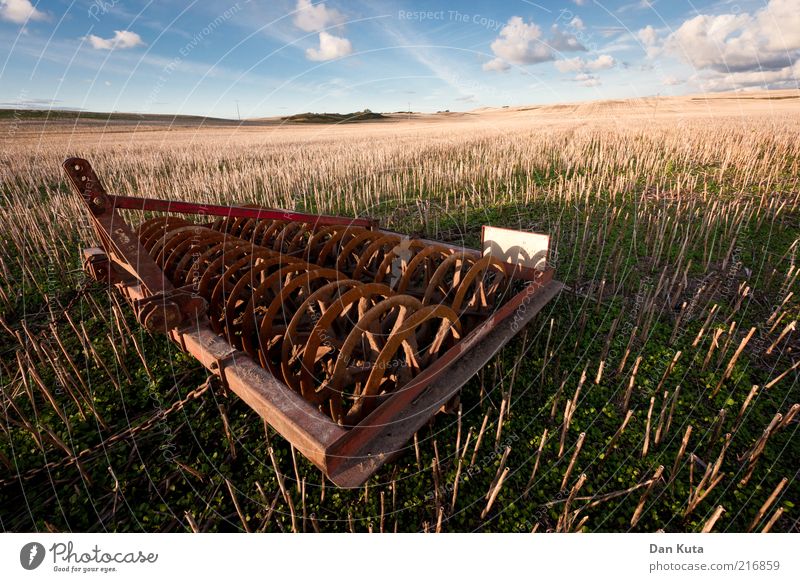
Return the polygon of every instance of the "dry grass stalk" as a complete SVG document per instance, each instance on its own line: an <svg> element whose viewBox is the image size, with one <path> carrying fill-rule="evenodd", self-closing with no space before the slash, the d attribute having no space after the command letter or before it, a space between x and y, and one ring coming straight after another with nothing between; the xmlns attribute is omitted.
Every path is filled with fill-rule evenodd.
<svg viewBox="0 0 800 582"><path fill-rule="evenodd" d="M768 498L760 508L747 530L749 532L754 530L763 518L766 513L778 497L789 481L788 478L784 477L775 488Z"/></svg>
<svg viewBox="0 0 800 582"><path fill-rule="evenodd" d="M470 463L470 467L473 466L476 460L477 456L488 421L489 414L488 411L484 417L481 428L478 434Z"/></svg>
<svg viewBox="0 0 800 582"><path fill-rule="evenodd" d="M766 384L764 387L765 390L769 390L773 386L779 382L790 373L799 367L800 367L800 359L798 359L791 367L775 378Z"/></svg>
<svg viewBox="0 0 800 582"><path fill-rule="evenodd" d="M642 360L642 356L638 356L635 361L624 397L622 405L622 411L627 413L630 401L630 400L635 383L635 378Z"/></svg>
<svg viewBox="0 0 800 582"><path fill-rule="evenodd" d="M276 477L281 493L287 503L289 503L289 496L286 488L284 479L282 474L278 466L276 458L272 447L268 447L268 452Z"/></svg>
<svg viewBox="0 0 800 582"><path fill-rule="evenodd" d="M792 422L794 418L800 411L800 403L795 403L797 404L793 404L784 416L783 419L778 426L777 429L778 430L785 428Z"/></svg>
<svg viewBox="0 0 800 582"><path fill-rule="evenodd" d="M305 533L307 530L307 523L308 519L307 515L306 498L306 485L305 478L303 478L300 487L301 504L302 512L302 531Z"/></svg>
<svg viewBox="0 0 800 582"><path fill-rule="evenodd" d="M713 356L714 350L719 347L719 339L726 330L723 328L715 328L712 337L706 356L701 367L701 371L705 371L711 360Z"/></svg>
<svg viewBox="0 0 800 582"><path fill-rule="evenodd" d="M658 445L661 439L665 421L666 421L666 415L667 405L669 401L669 392L665 391L663 395L662 404L656 429L654 439L654 445Z"/></svg>
<svg viewBox="0 0 800 582"><path fill-rule="evenodd" d="M566 487L568 480L573 469L578 456L583 445L586 434L585 432L581 432L575 445L575 449L572 456L569 464L564 474L561 485L561 489L564 490Z"/></svg>
<svg viewBox="0 0 800 582"><path fill-rule="evenodd" d="M455 508L457 498L460 479L461 472L463 464L463 457L459 457L456 474L454 478L453 485L453 490L450 507L450 513L452 514Z"/></svg>
<svg viewBox="0 0 800 582"><path fill-rule="evenodd" d="M414 442L415 456L418 470L421 470L422 467L420 453L418 434L416 431L413 438Z"/></svg>
<svg viewBox="0 0 800 582"><path fill-rule="evenodd" d="M708 326L711 322L715 315L719 307L717 304L714 304L707 317L705 321L694 340L691 347L697 347L703 336Z"/></svg>
<svg viewBox="0 0 800 582"><path fill-rule="evenodd" d="M666 381L674 369L676 365L682 354L682 353L679 349L674 355L670 363L664 373L658 385L655 390L656 395L661 391Z"/></svg>
<svg viewBox="0 0 800 582"><path fill-rule="evenodd" d="M724 477L724 473L719 473L724 457L731 440L731 434L729 433L718 457L714 464L708 464L701 479L696 488L691 488L686 508L684 512L685 517L691 514L701 502L705 499Z"/></svg>
<svg viewBox="0 0 800 582"><path fill-rule="evenodd" d="M587 478L586 474L581 474L571 489L569 494L566 499L562 512L560 515L556 525L556 531L559 532L569 531L571 524L571 517L573 520L576 514L571 514L571 506L575 499L578 492L584 484Z"/></svg>
<svg viewBox="0 0 800 582"><path fill-rule="evenodd" d="M740 482L740 485L746 485L753 473L756 465L765 448L769 438L777 429L783 417L782 413L776 413L757 441L750 450L740 457L740 460L746 459L748 466L744 476Z"/></svg>
<svg viewBox="0 0 800 582"><path fill-rule="evenodd" d="M496 437L495 442L495 448L499 447L500 440L503 427L504 416L506 411L507 405L507 401L505 396L501 402L500 412L497 423Z"/></svg>
<svg viewBox="0 0 800 582"><path fill-rule="evenodd" d="M248 533L251 533L246 519L243 513L238 500L233 486L231 482L225 477L225 482L231 498L233 502L234 506L242 524L244 530Z"/></svg>
<svg viewBox="0 0 800 582"><path fill-rule="evenodd" d="M567 430L568 432L569 422L571 418L570 410L572 403L571 401L567 401L565 405L565 410L562 423L561 434L559 446L558 456L559 460L562 457L565 445Z"/></svg>
<svg viewBox="0 0 800 582"><path fill-rule="evenodd" d="M662 435L665 439L669 432L671 425L675 409L679 400L681 389L681 385L678 385L675 390L673 394L669 412L664 430Z"/></svg>
<svg viewBox="0 0 800 582"><path fill-rule="evenodd" d="M566 376L562 381L557 391L553 398L551 409L550 417L550 421L553 422L555 418L557 410L558 405L564 388L567 381Z"/></svg>
<svg viewBox="0 0 800 582"><path fill-rule="evenodd" d="M789 292L782 301L776 308L767 320L767 324L773 323L773 321L783 309L789 301L793 295L793 292Z"/></svg>
<svg viewBox="0 0 800 582"><path fill-rule="evenodd" d="M713 513L705 523L702 528L701 533L710 533L718 520L722 515L726 511L722 505L718 505Z"/></svg>
<svg viewBox="0 0 800 582"><path fill-rule="evenodd" d="M733 431L735 433L737 432L746 411L752 400L757 393L759 388L759 385L753 385L742 405L735 421Z"/></svg>
<svg viewBox="0 0 800 582"><path fill-rule="evenodd" d="M645 505L655 485L660 479L664 469L663 464L657 468L657 469L649 484L640 498L631 520L630 525L631 527L635 527L641 517Z"/></svg>
<svg viewBox="0 0 800 582"><path fill-rule="evenodd" d="M487 504L481 514L481 519L485 519L489 512L496 499L503 484L510 471L510 470L507 466L501 474L496 484L491 490Z"/></svg>
<svg viewBox="0 0 800 582"><path fill-rule="evenodd" d="M716 396L724 381L729 378L738 359L749 341L757 329L753 326L742 341L726 367L725 371L716 386L712 392L712 396Z"/></svg>
<svg viewBox="0 0 800 582"><path fill-rule="evenodd" d="M534 482L535 476L539 465L542 452L543 448L545 445L549 429L545 428L542 435L535 457L534 465L523 495L527 495Z"/></svg>
<svg viewBox="0 0 800 582"><path fill-rule="evenodd" d="M712 449L714 448L718 440L727 415L727 409L724 408L719 410L714 423L711 436L708 443L705 453L705 457L710 457Z"/></svg>
<svg viewBox="0 0 800 582"><path fill-rule="evenodd" d="M459 456L461 439L462 425L462 406L460 402L459 403L457 413L457 432L455 448L455 456Z"/></svg>
<svg viewBox="0 0 800 582"><path fill-rule="evenodd" d="M296 451L294 446L290 444L290 450L293 466L295 477L295 485L299 493L300 491L300 486L301 480L298 467L296 455Z"/></svg>
<svg viewBox="0 0 800 582"><path fill-rule="evenodd" d="M638 327L634 326L632 330L625 350L622 358L616 372L619 376L623 371L628 358L629 357L638 331Z"/></svg>
<svg viewBox="0 0 800 582"><path fill-rule="evenodd" d="M187 511L185 511L184 516L189 526L193 533L200 533L200 529L199 529L198 525L192 515Z"/></svg>
<svg viewBox="0 0 800 582"><path fill-rule="evenodd" d="M761 533L768 533L774 525L783 514L784 512L784 508L780 506L774 513L761 531Z"/></svg>
<svg viewBox="0 0 800 582"><path fill-rule="evenodd" d="M650 397L650 403L648 411L646 420L646 424L643 447L642 452L642 457L644 457L648 454L651 428L651 421L655 400L655 396Z"/></svg>
<svg viewBox="0 0 800 582"><path fill-rule="evenodd" d="M796 329L797 323L796 321L793 321L785 327L779 336L768 348L765 353L769 356L777 346L788 334Z"/></svg>
<svg viewBox="0 0 800 582"><path fill-rule="evenodd" d="M605 463L615 446L617 441L622 434L635 413L635 409L628 410L624 419L620 426L614 434L608 444L602 457L599 462L599 466Z"/></svg>
<svg viewBox="0 0 800 582"><path fill-rule="evenodd" d="M670 483L672 483L676 478L679 466L687 448L688 442L692 432L692 425L688 425L681 442L681 445L675 459L672 469L670 473Z"/></svg>
<svg viewBox="0 0 800 582"><path fill-rule="evenodd" d="M491 484L487 493L485 497L488 500L490 494L494 489L499 480L506 465L507 459L511 451L511 447L507 446L501 458L498 468Z"/></svg>
<svg viewBox="0 0 800 582"><path fill-rule="evenodd" d="M224 403L219 403L218 408L223 425L224 430L232 459L236 460L237 453L234 439Z"/></svg>
<svg viewBox="0 0 800 582"><path fill-rule="evenodd" d="M472 426L468 430L467 435L464 442L464 445L460 451L456 450L456 454L459 458L459 460L463 460L466 456L469 449L469 445L471 441L472 433Z"/></svg>

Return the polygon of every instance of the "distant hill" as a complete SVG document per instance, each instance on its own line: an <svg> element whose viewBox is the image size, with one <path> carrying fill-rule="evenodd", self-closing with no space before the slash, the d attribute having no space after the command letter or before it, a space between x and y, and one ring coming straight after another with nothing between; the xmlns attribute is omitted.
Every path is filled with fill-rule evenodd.
<svg viewBox="0 0 800 582"><path fill-rule="evenodd" d="M152 114L125 113L121 112L117 113L83 111L63 109L20 109L0 108L0 121L9 119L29 121L86 120L140 122L168 122L172 123L182 121L196 123L208 122L229 124L239 122L218 118L189 115Z"/></svg>
<svg viewBox="0 0 800 582"><path fill-rule="evenodd" d="M344 114L334 113L311 113L311 112L282 117L281 120L285 122L298 123L322 123L333 124L359 122L365 121L387 119L387 117L379 113L375 113L366 108L364 111Z"/></svg>

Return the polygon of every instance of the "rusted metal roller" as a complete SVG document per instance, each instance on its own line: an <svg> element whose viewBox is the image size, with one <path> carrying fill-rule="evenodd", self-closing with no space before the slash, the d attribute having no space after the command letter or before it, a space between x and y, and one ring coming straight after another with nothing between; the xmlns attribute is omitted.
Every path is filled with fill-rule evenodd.
<svg viewBox="0 0 800 582"><path fill-rule="evenodd" d="M165 233L173 229L193 224L185 219L175 217L161 216L148 220L141 224L137 230L137 235L141 243L145 248L149 252L159 239L163 237Z"/></svg>
<svg viewBox="0 0 800 582"><path fill-rule="evenodd" d="M394 295L374 305L363 314L345 340L335 359L332 371L326 373L327 377L314 379L322 384L315 391L328 399L334 420L347 426L355 424L375 408L380 398L396 391L418 374L446 345L447 334L451 329L454 342L459 334L456 313L444 306L423 306L419 300L407 295ZM433 325L436 318L449 320L449 324ZM420 346L426 347L423 352L418 351Z"/></svg>
<svg viewBox="0 0 800 582"><path fill-rule="evenodd" d="M84 266L94 278L115 284L125 295L145 329L165 333L211 371L338 485L358 486L404 447L413 434L456 395L459 388L561 289L546 264L547 236L484 226L482 252L378 229L376 220L305 214L259 207L224 206L109 195L87 161L75 158L65 161L64 168L75 191L81 196L102 248L84 249ZM171 216L156 216L131 229L119 212L123 210L196 214L198 223Z"/></svg>
<svg viewBox="0 0 800 582"><path fill-rule="evenodd" d="M295 254L303 249L308 241L312 233L311 226L300 222L290 222L282 228L275 238L272 248L276 251L290 255Z"/></svg>
<svg viewBox="0 0 800 582"><path fill-rule="evenodd" d="M462 315L467 312L471 315L486 316L496 309L500 304L509 287L510 281L502 262L491 255L487 255L474 262L455 288L455 294L450 305L457 314Z"/></svg>
<svg viewBox="0 0 800 582"><path fill-rule="evenodd" d="M302 269L305 263L293 261L279 255L267 249L268 254L259 249L256 253L249 255L227 269L215 286L212 292L210 315L212 327L215 332L228 334L232 332L235 322L258 288L271 276L276 272L298 262ZM236 329L240 326L237 322Z"/></svg>
<svg viewBox="0 0 800 582"><path fill-rule="evenodd" d="M279 292L269 301L266 296L262 296L264 309L258 315L256 308L249 305L244 317L243 328L243 344L246 352L253 356L257 348L262 365L275 371L279 369L280 345L291 318L308 297L320 288L332 282L344 279L342 274L335 270L310 266L309 270L296 276L288 277L286 282L280 288Z"/></svg>
<svg viewBox="0 0 800 582"><path fill-rule="evenodd" d="M398 291L411 294L422 298L429 287L431 279L437 269L447 258L453 254L453 250L447 247L436 245L430 245L419 250L409 262L407 267L401 271L401 275L394 286Z"/></svg>
<svg viewBox="0 0 800 582"><path fill-rule="evenodd" d="M397 324L392 332L386 339L365 383L355 395L353 404L345 417L344 425L353 425L359 422L380 403L380 399L389 395L401 388L426 368L460 339L461 333L458 315L451 309L443 305L432 305L422 307Z"/></svg>
<svg viewBox="0 0 800 582"><path fill-rule="evenodd" d="M300 381L303 358L308 349L317 353L319 346L324 344L327 350L334 351L341 342L339 338L344 336L350 323L354 324L356 317L346 317L337 323L335 316L342 313L342 308L336 315L332 310L333 305L347 300L342 297L353 288L363 289L364 284L351 279L345 279L330 282L322 286L307 297L292 316L286 329L281 346L281 374L288 386L297 392L301 392ZM318 329L317 324L326 316L331 321Z"/></svg>
<svg viewBox="0 0 800 582"><path fill-rule="evenodd" d="M290 381L295 388L298 384L303 397L308 401L318 405L324 405L332 398L341 400L341 394L330 390L326 384L330 377L340 356L344 343L365 315L378 305L393 296L393 292L385 285L358 283L340 295L329 303L320 305L320 313L309 333L305 346L301 349L294 349L299 363L299 376ZM340 401L328 405L331 414L335 420L340 421L342 406ZM380 313L372 316L377 318L382 314L387 321L393 321L392 304L386 304ZM283 355L282 360L287 363L285 369L293 369L290 362ZM399 308L404 303L408 303L407 299L401 299L396 302ZM409 298L413 307L419 303Z"/></svg>

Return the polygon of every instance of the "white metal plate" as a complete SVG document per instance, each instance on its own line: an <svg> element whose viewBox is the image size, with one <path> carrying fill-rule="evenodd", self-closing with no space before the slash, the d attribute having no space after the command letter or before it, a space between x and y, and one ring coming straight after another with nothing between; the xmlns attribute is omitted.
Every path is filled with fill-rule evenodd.
<svg viewBox="0 0 800 582"><path fill-rule="evenodd" d="M546 268L549 245L549 236L544 234L526 232L484 225L482 231L482 249L484 255L490 254L502 261L517 265L541 270Z"/></svg>

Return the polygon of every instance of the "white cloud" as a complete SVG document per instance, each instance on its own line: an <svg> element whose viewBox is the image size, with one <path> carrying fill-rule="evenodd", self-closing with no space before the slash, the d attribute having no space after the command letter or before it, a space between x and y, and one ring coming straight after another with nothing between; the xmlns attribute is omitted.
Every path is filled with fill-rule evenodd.
<svg viewBox="0 0 800 582"><path fill-rule="evenodd" d="M594 60L585 60L580 57L576 57L569 59L557 60L554 64L560 72L595 71L609 69L615 67L616 61L611 55L604 54L599 56Z"/></svg>
<svg viewBox="0 0 800 582"><path fill-rule="evenodd" d="M576 29L581 30L585 29L585 25L581 18L577 16L571 20L569 25Z"/></svg>
<svg viewBox="0 0 800 582"><path fill-rule="evenodd" d="M510 64L523 65L534 64L554 60L554 51L566 52L581 51L587 50L573 34L561 31L555 24L551 29L551 38L544 39L541 28L533 22L528 23L518 16L512 16L501 30L499 35L491 44L491 50L496 57L483 65L483 69L489 71L501 71L509 68Z"/></svg>
<svg viewBox="0 0 800 582"><path fill-rule="evenodd" d="M585 73L581 73L575 76L574 81L579 82L582 86L586 87L590 87L599 86L601 83L599 79L596 75Z"/></svg>
<svg viewBox="0 0 800 582"><path fill-rule="evenodd" d="M768 50L780 51L795 50L800 48L800 4L795 0L771 0L765 8L756 13L756 19L762 34L766 39L766 46Z"/></svg>
<svg viewBox="0 0 800 582"><path fill-rule="evenodd" d="M782 70L797 61L800 48L800 7L797 0L770 0L769 4L755 13L709 15L701 14L686 21L665 40L664 48L683 59L698 69L710 69L719 73L730 73L767 70Z"/></svg>
<svg viewBox="0 0 800 582"><path fill-rule="evenodd" d="M662 81L663 85L668 86L674 86L679 85L684 83L684 81L676 77L671 75L666 75L668 76L663 77Z"/></svg>
<svg viewBox="0 0 800 582"><path fill-rule="evenodd" d="M637 38L647 47L655 45L658 39L657 34L655 30L651 25L648 25L644 28L639 30L636 34Z"/></svg>
<svg viewBox="0 0 800 582"><path fill-rule="evenodd" d="M332 35L327 32L323 31L319 33L319 41L320 45L319 49L315 48L308 48L306 51L306 56L309 60L316 61L325 61L343 57L352 53L352 48L351 43L348 39Z"/></svg>
<svg viewBox="0 0 800 582"><path fill-rule="evenodd" d="M586 49L580 42L575 35L563 32L556 25L551 26L551 36L547 43L553 50L563 52L586 51Z"/></svg>
<svg viewBox="0 0 800 582"><path fill-rule="evenodd" d="M574 3L579 6L585 6L588 2L588 0L573 0Z"/></svg>
<svg viewBox="0 0 800 582"><path fill-rule="evenodd" d="M800 60L792 66L788 66L777 70L766 70L744 71L721 74L712 71L702 74L696 74L690 80L694 85L698 86L701 90L711 92L751 89L797 88L797 80L800 76Z"/></svg>
<svg viewBox="0 0 800 582"><path fill-rule="evenodd" d="M496 58L484 63L482 68L486 71L503 71L507 70L511 67L507 62L500 58Z"/></svg>
<svg viewBox="0 0 800 582"><path fill-rule="evenodd" d="M497 58L512 64L529 64L547 61L552 59L552 54L548 46L541 41L542 31L534 22L526 23L520 16L513 16L500 32L500 36L492 42L491 49ZM485 70L491 62L484 66Z"/></svg>
<svg viewBox="0 0 800 582"><path fill-rule="evenodd" d="M293 21L295 25L302 30L308 32L318 32L332 25L340 24L343 20L343 16L336 9L328 9L324 3L312 4L312 0L297 0L296 11Z"/></svg>
<svg viewBox="0 0 800 582"><path fill-rule="evenodd" d="M133 48L145 44L137 33L125 30L123 31L115 31L114 37L107 39L94 35L90 35L86 38L94 49L105 50Z"/></svg>
<svg viewBox="0 0 800 582"><path fill-rule="evenodd" d="M29 0L0 0L0 20L4 20L19 24L24 24L29 21L42 20L47 18L46 14L36 9Z"/></svg>

